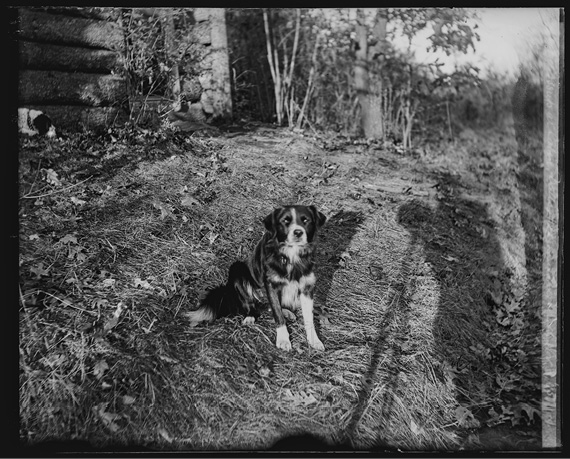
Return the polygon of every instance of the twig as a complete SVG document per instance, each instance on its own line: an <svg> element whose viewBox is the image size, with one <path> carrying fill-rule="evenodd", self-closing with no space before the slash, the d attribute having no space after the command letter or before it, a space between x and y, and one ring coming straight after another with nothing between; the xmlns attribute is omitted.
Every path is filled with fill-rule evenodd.
<svg viewBox="0 0 570 459"><path fill-rule="evenodd" d="M31 193L37 181L37 178L41 169L42 159L40 158L38 166L34 180L28 192L29 195Z"/></svg>
<svg viewBox="0 0 570 459"><path fill-rule="evenodd" d="M85 182L93 177L94 176L89 176L89 177L81 181L62 189L53 191L53 192L48 193L40 195L32 196L27 195L22 197L22 199L36 199L45 197L59 193L68 190Z"/></svg>
<svg viewBox="0 0 570 459"><path fill-rule="evenodd" d="M315 44L311 61L312 62L311 66L307 85L307 89L301 110L297 119L296 126L298 129L301 128L305 112L313 87L314 81L315 68L317 63L317 50L318 50L320 34L317 34L315 41Z"/></svg>
<svg viewBox="0 0 570 459"><path fill-rule="evenodd" d="M42 291L45 294L57 300L64 306L84 312L91 315L95 315L96 314L92 311L87 310L73 305L69 300L62 299L44 290L38 290L38 292Z"/></svg>
<svg viewBox="0 0 570 459"><path fill-rule="evenodd" d="M25 309L26 305L23 294L22 295L21 285L19 285L19 290L20 300L22 304L22 305Z"/></svg>

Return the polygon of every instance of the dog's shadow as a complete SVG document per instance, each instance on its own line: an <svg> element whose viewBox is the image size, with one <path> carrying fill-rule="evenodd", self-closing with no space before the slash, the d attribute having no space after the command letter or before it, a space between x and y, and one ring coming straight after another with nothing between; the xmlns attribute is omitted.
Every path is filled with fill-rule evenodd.
<svg viewBox="0 0 570 459"><path fill-rule="evenodd" d="M364 216L359 212L341 210L327 220L326 224L319 230L315 272L317 277L317 281L315 289L315 312L317 316L326 314L326 303L336 270L340 267L341 256L348 248L354 236L361 226L364 220ZM315 324L318 333L320 330L320 322L318 319Z"/></svg>

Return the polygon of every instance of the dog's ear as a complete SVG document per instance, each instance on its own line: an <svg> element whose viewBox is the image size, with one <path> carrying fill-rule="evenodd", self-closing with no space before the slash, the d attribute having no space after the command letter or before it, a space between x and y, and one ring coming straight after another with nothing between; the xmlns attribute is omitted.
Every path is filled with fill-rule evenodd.
<svg viewBox="0 0 570 459"><path fill-rule="evenodd" d="M263 221L264 224L266 229L271 232L275 232L275 222L276 214L279 212L280 208L276 209L264 218Z"/></svg>
<svg viewBox="0 0 570 459"><path fill-rule="evenodd" d="M326 221L326 216L322 213L316 209L317 208L313 205L309 206L309 207L313 215L318 227L321 227Z"/></svg>

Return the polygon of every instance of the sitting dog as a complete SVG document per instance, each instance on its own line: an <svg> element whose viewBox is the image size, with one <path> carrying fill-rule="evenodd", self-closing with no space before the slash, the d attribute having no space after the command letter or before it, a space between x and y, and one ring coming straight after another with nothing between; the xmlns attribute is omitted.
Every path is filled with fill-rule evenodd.
<svg viewBox="0 0 570 459"><path fill-rule="evenodd" d="M284 318L295 319L294 311L301 307L308 342L311 347L318 350L325 350L316 333L313 318L313 295L316 278L313 269L314 264L313 257L316 239L317 229L325 223L326 217L313 206L293 205L277 208L263 220L267 230L255 248L248 262L237 261L230 267L227 283L209 291L203 300L200 308L187 314L193 325L203 321L209 321L220 317L239 314L245 315L244 324L252 324L260 314L263 304L263 289L271 307L277 328L276 347L288 351L292 348Z"/></svg>

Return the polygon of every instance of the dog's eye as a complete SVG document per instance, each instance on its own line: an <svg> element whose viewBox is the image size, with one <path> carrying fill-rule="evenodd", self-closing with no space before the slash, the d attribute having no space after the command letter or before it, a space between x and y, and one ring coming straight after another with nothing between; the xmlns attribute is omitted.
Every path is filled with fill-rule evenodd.
<svg viewBox="0 0 570 459"><path fill-rule="evenodd" d="M311 220L308 217L304 216L302 216L301 219L302 222L306 224L307 223Z"/></svg>
<svg viewBox="0 0 570 459"><path fill-rule="evenodd" d="M291 221L291 217L286 217L283 219L283 223L287 225L289 225Z"/></svg>

